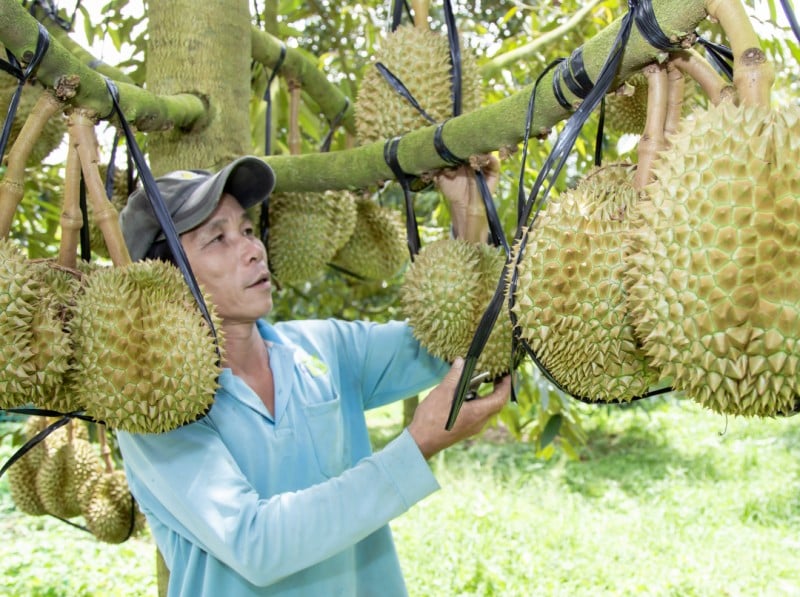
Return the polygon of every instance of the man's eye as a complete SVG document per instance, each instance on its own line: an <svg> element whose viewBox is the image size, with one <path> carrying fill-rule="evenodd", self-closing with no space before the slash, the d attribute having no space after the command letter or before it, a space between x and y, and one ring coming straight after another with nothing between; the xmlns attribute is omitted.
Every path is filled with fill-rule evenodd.
<svg viewBox="0 0 800 597"><path fill-rule="evenodd" d="M249 226L244 229L244 231L245 235L249 236L253 236L255 234L255 230L254 227L250 226Z"/></svg>
<svg viewBox="0 0 800 597"><path fill-rule="evenodd" d="M222 234L218 234L211 239L210 243L220 242L224 239L224 235Z"/></svg>

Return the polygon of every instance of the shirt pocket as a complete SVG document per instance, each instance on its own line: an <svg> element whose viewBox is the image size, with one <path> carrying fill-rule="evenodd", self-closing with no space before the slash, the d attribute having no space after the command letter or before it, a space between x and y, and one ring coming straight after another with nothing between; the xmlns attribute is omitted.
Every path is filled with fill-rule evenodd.
<svg viewBox="0 0 800 597"><path fill-rule="evenodd" d="M327 477L333 477L342 473L347 467L344 436L344 426L342 414L341 400L338 395L334 395L332 399L321 402L304 405L306 421L316 457L321 473Z"/></svg>

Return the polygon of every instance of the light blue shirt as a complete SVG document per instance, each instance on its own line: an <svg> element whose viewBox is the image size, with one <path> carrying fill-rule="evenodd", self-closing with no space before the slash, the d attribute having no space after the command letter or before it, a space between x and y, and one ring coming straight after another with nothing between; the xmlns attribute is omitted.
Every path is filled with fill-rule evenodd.
<svg viewBox="0 0 800 597"><path fill-rule="evenodd" d="M439 382L448 367L421 348L405 323L377 324L328 320L268 324L259 320L258 327L268 346L275 391L274 418L244 381L225 368L219 377L220 386L209 414L199 421L162 434L117 433L129 484L170 570L169 596L235 597L257 595L315 596L407 595L388 522L437 489L437 481L407 430L373 456L364 411L416 394Z"/></svg>

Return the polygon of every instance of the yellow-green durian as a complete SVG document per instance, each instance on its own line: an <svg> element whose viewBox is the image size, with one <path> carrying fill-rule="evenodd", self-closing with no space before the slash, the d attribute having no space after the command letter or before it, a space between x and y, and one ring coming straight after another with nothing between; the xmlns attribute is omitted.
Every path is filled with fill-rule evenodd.
<svg viewBox="0 0 800 597"><path fill-rule="evenodd" d="M32 323L32 335L30 343L33 374L30 379L30 392L31 400L37 407L63 412L82 410L81 405L74 399L74 395L65 379L73 356L71 339L67 328L80 287L80 282L76 273L50 262L35 262L30 269L31 275L40 279L41 285Z"/></svg>
<svg viewBox="0 0 800 597"><path fill-rule="evenodd" d="M65 442L50 453L39 469L36 480L37 492L48 514L67 519L81 515L84 508L78 498L80 488L97 482L103 471L100 459L92 444L83 439L76 438L71 441Z"/></svg>
<svg viewBox="0 0 800 597"><path fill-rule="evenodd" d="M752 416L768 416L792 413L797 409L800 390L800 173L800 106L779 109L737 105L725 100L717 106L695 113L668 139L671 147L660 153L653 165L654 182L646 187L648 199L640 204L641 221L630 237L629 266L625 278L629 306L636 329L653 364L672 380L673 387L716 412Z"/></svg>
<svg viewBox="0 0 800 597"><path fill-rule="evenodd" d="M27 164L38 164L52 152L61 142L67 130L63 117L59 114L50 118L33 147L27 160ZM45 92L43 88L34 84L26 84L23 88L6 148L6 155L11 150L27 118L41 95ZM0 111L4 121L12 98L17 88L18 78L0 71Z"/></svg>
<svg viewBox="0 0 800 597"><path fill-rule="evenodd" d="M347 242L356 224L356 200L354 195L348 191L340 192L327 191L319 193L288 193L272 195L269 205L269 223L268 250L271 272L279 283L294 285L312 281L320 276L337 251Z"/></svg>
<svg viewBox="0 0 800 597"><path fill-rule="evenodd" d="M135 501L130 493L125 475L121 469L108 473L104 473L96 482L83 514L86 522L86 526L95 536L99 541L115 544L121 543L140 532L145 527L145 520Z"/></svg>
<svg viewBox="0 0 800 597"><path fill-rule="evenodd" d="M648 94L648 83L647 76L640 72L633 75L613 92L606 95L605 123L610 129L621 133L642 134L646 125ZM691 98L695 88L690 79L684 78L684 92L682 97L685 107Z"/></svg>
<svg viewBox="0 0 800 597"><path fill-rule="evenodd" d="M355 107L357 136L360 143L365 144L390 138L432 124L390 85L376 67L375 63L380 63L402 82L417 102L434 121L439 123L453 116L452 81L449 42L447 35L410 26L401 26L389 35L375 54L373 63L366 71L360 84ZM474 51L460 39L461 60L462 114L479 108L481 100L480 76Z"/></svg>
<svg viewBox="0 0 800 597"><path fill-rule="evenodd" d="M480 262L480 256L474 244L460 239L442 239L423 246L406 272L400 292L401 307L403 314L408 320L414 335L430 353L450 362L457 356L465 357L475 329L474 325L479 301L482 296Z"/></svg>
<svg viewBox="0 0 800 597"><path fill-rule="evenodd" d="M88 415L97 421L103 421L112 429L143 433L157 433L170 430L195 420L204 414L212 404L220 369L213 337L178 269L169 263L146 260L125 266L99 269L90 275L78 300L71 327L76 357L76 392ZM216 330L220 332L218 319L214 316ZM214 306L206 301L213 316Z"/></svg>
<svg viewBox="0 0 800 597"><path fill-rule="evenodd" d="M0 345L0 409L19 407L31 403L30 380L34 372L31 349L32 325L38 299L41 294L41 282L36 276L32 276L29 263L14 243L8 239L0 239L0 337L3 341Z"/></svg>
<svg viewBox="0 0 800 597"><path fill-rule="evenodd" d="M349 239L336 253L331 261L333 265L367 280L381 280L393 277L409 259L409 253L403 216L397 210L382 206L370 198L358 198L356 202L357 215L355 228Z"/></svg>
<svg viewBox="0 0 800 597"><path fill-rule="evenodd" d="M523 254L519 258L519 243L514 250L516 284L509 284L509 300L520 334L550 374L571 394L593 401L627 401L644 394L657 379L634 335L633 323L627 312L622 277L625 265L623 236L637 207L638 195L631 182L633 168L625 165L613 165L591 171L576 188L552 200L530 230L526 231L526 243Z"/></svg>

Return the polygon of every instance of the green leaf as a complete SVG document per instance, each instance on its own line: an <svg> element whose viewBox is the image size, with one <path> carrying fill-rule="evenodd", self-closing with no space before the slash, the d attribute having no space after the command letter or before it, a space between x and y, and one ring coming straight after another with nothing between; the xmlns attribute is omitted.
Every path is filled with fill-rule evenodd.
<svg viewBox="0 0 800 597"><path fill-rule="evenodd" d="M560 414L556 414L549 419L540 437L540 449L543 449L551 443L557 435L560 429L562 421L562 417Z"/></svg>

